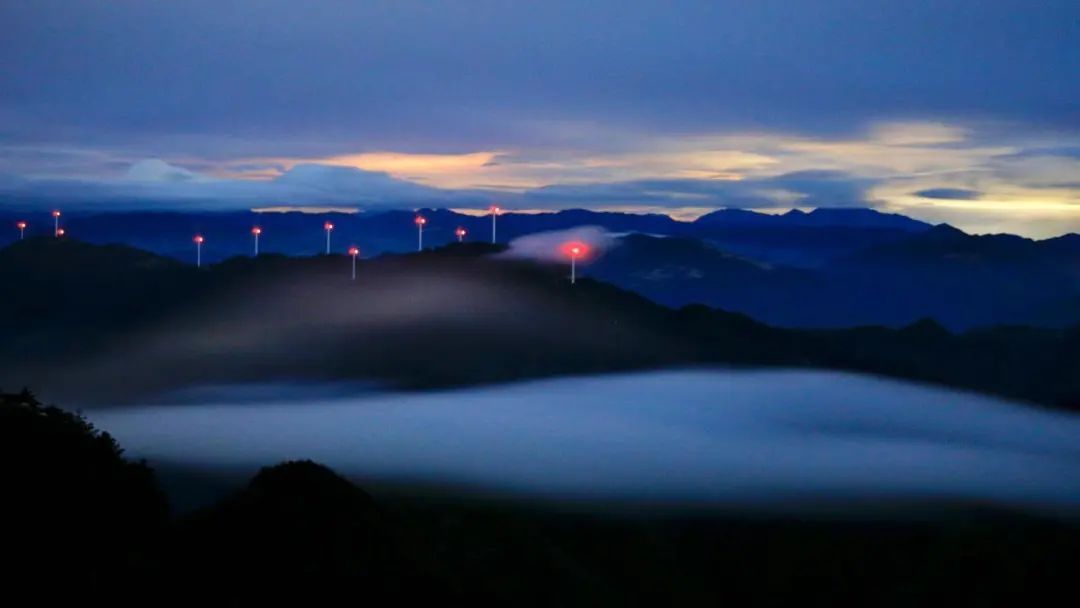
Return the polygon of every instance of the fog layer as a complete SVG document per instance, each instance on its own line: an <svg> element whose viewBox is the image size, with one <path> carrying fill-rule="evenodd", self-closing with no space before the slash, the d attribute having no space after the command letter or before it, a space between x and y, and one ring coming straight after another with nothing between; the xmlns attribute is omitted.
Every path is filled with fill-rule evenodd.
<svg viewBox="0 0 1080 608"><path fill-rule="evenodd" d="M449 392L382 393L337 386L339 395L305 398L293 393L255 403L231 390L215 400L215 391L200 392L199 402L92 411L92 422L114 434L131 454L159 462L244 471L286 459L312 458L352 477L469 485L560 499L630 500L664 504L789 504L803 501L849 503L864 500L957 501L1046 510L1080 511L1080 418L963 393L845 373L795 371L685 371L551 380Z"/></svg>

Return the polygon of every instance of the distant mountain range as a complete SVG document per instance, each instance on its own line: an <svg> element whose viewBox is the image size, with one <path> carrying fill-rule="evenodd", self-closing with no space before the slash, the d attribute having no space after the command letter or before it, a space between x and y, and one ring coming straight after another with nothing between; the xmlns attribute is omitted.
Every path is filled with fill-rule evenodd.
<svg viewBox="0 0 1080 608"><path fill-rule="evenodd" d="M946 225L934 226L903 216L866 209L820 209L772 215L734 209L719 210L687 223L662 215L571 210L538 214L505 213L497 219L498 241L504 243L525 235L595 225L619 236L616 246L588 263L582 271L671 307L697 303L742 313L776 325L812 328L881 325L900 327L929 316L952 330L1006 324L1064 327L1080 323L1080 235L1072 234L1041 242L1010 235L973 236ZM415 251L418 243L413 210L355 214L257 213L116 213L63 217L70 235L93 244L121 243L187 262L194 262L193 234L204 234L203 261L211 262L252 254L251 226L261 226L260 251L308 256L325 251L324 221L334 222L331 250L339 253L355 243L365 256ZM427 219L423 242L430 248L455 241L454 229L464 227L470 242L491 240L491 218L442 210L420 210ZM31 218L30 234L51 233L51 217ZM17 216L0 217L13 226ZM5 236L9 241L18 235L14 228Z"/></svg>
<svg viewBox="0 0 1080 608"><path fill-rule="evenodd" d="M388 255L360 262L357 281L350 280L350 261L345 255L239 257L201 269L127 246L102 246L70 240L36 238L0 249L0 281L6 288L0 306L0 387L34 386L49 398L120 402L192 385L247 381L349 379L409 387L446 387L557 375L706 364L803 367L854 370L939 383L1074 409L1080 407L1080 328L1068 330L1005 327L954 334L930 319L897 329L794 330L771 327L743 315L701 306L667 308L626 290L589 278L570 286L564 265L503 259L504 246L477 243L448 246L418 254ZM609 264L634 264L634 256L683 256L710 261L703 271L729 277L729 286L762 280L762 289L816 280L811 271L767 269L711 250L696 240L634 236L610 253ZM675 280L693 280L696 271L669 267L659 271Z"/></svg>
<svg viewBox="0 0 1080 608"><path fill-rule="evenodd" d="M823 208L807 212L793 210L781 215L771 215L732 209L720 210L699 218L685 231L673 234L701 239L718 246L728 252L763 262L806 268L818 267L835 258L854 253L867 247L903 240L913 235L930 229L931 225L901 215L887 214L868 209L846 208L829 209Z"/></svg>
<svg viewBox="0 0 1080 608"><path fill-rule="evenodd" d="M632 235L620 238L621 244L596 261L588 270L589 274L640 293L670 307L701 303L740 312L769 323L792 327L846 327L864 325L904 326L927 316L954 330L1006 324L1062 327L1080 324L1080 238L1075 235L1046 241L1034 241L1012 236L972 236L947 226L940 226L897 240L890 240L839 256L815 268L799 268L759 263L730 253L703 240Z"/></svg>
<svg viewBox="0 0 1080 608"><path fill-rule="evenodd" d="M873 244L898 240L932 226L903 216L880 213L871 209L817 209L808 213L796 210L778 216L742 210L720 210L688 223L660 214L636 214L575 209L539 214L502 213L497 222L498 241L504 243L523 235L595 225L615 233L635 233L696 238L716 244L730 252L770 263L782 262L795 266L814 266L830 258ZM73 237L92 243L123 243L182 260L193 261L192 235L199 233L206 237L204 260L214 261L252 252L251 226L262 226L261 251L308 256L325 251L324 221L331 221L335 226L332 236L332 251L343 251L351 244L359 245L366 255L414 251L418 243L413 210L350 214L345 213L165 212L119 212L99 214L72 214L63 218L64 226ZM427 219L424 242L431 247L455 241L455 228L465 227L468 241L491 241L491 216L468 215L442 209L419 210ZM13 228L0 236L0 244L16 240L15 221L30 220L29 235L51 235L53 219L46 214L39 218L0 213L0 220Z"/></svg>

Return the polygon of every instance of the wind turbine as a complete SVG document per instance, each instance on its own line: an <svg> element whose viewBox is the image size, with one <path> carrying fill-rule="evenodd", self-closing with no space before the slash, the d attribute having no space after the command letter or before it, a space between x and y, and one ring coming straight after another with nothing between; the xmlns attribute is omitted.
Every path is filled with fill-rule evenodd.
<svg viewBox="0 0 1080 608"><path fill-rule="evenodd" d="M499 206L493 205L490 209L492 221L492 244L496 243L496 221L497 217L501 210Z"/></svg>
<svg viewBox="0 0 1080 608"><path fill-rule="evenodd" d="M331 233L334 228L334 224L330 221L324 222L324 229L326 233L326 254L329 255L330 253Z"/></svg>
<svg viewBox="0 0 1080 608"><path fill-rule="evenodd" d="M62 213L58 210L52 210L52 216L54 219L54 236L58 237L61 236L59 225L59 219Z"/></svg>
<svg viewBox="0 0 1080 608"><path fill-rule="evenodd" d="M418 251L423 251L423 228L427 221L423 216L418 214L414 220L418 228Z"/></svg>
<svg viewBox="0 0 1080 608"><path fill-rule="evenodd" d="M463 238L466 236L467 232L463 227L459 227L455 230L455 234L459 243L463 242Z"/></svg>
<svg viewBox="0 0 1080 608"><path fill-rule="evenodd" d="M570 242L563 246L564 252L571 258L571 285L576 284L576 263L578 258L588 254L588 247L586 244L579 242Z"/></svg>
<svg viewBox="0 0 1080 608"><path fill-rule="evenodd" d="M196 234L193 239L193 241L196 245L197 253L197 268L201 268L201 248L204 241L205 240L203 236L199 234Z"/></svg>
<svg viewBox="0 0 1080 608"><path fill-rule="evenodd" d="M20 240L24 240L25 234L25 230L28 225L26 221L21 221L21 220L16 223L16 227L17 227L20 233Z"/></svg>
<svg viewBox="0 0 1080 608"><path fill-rule="evenodd" d="M356 277L356 266L357 258L359 254L359 250L357 246L353 246L349 248L348 253L352 259L352 280L355 281Z"/></svg>
<svg viewBox="0 0 1080 608"><path fill-rule="evenodd" d="M262 230L260 226L254 226L251 230L254 240L254 256L259 256L259 238L261 234Z"/></svg>

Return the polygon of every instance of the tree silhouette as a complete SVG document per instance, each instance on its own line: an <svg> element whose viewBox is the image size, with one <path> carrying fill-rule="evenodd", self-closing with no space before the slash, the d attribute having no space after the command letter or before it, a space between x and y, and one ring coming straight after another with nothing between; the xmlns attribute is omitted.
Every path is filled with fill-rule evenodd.
<svg viewBox="0 0 1080 608"><path fill-rule="evenodd" d="M13 580L27 581L60 578L74 582L100 582L130 575L132 571L148 566L142 558L168 522L167 503L150 468L143 463L124 460L122 450L110 434L96 430L82 415L42 404L33 393L26 389L17 393L0 393L0 496L0 513L5 524L4 544L9 556L17 556L10 570Z"/></svg>

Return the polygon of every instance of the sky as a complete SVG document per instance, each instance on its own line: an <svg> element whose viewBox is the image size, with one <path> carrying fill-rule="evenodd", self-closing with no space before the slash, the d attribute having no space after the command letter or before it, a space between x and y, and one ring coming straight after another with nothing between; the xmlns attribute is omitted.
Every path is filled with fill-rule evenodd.
<svg viewBox="0 0 1080 608"><path fill-rule="evenodd" d="M342 205L366 210L428 206L481 209L496 201L509 210L577 208L661 211L685 219L722 206L775 211L793 208L862 206L955 225L972 233L1011 232L1040 238L1080 230L1080 3L1073 0L794 0L458 2L332 2L193 0L181 2L11 0L0 3L0 207L59 205L95 209L213 209Z"/></svg>

